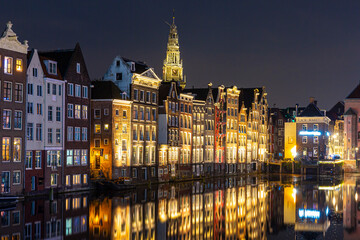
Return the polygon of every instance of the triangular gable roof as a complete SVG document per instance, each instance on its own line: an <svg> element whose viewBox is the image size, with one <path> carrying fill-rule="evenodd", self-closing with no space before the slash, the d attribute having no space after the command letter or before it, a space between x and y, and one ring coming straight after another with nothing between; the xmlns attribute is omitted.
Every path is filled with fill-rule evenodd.
<svg viewBox="0 0 360 240"><path fill-rule="evenodd" d="M360 98L360 83L346 98L347 99L356 98Z"/></svg>
<svg viewBox="0 0 360 240"><path fill-rule="evenodd" d="M156 79L160 81L161 81L161 80L155 73L152 68L150 68L146 70L139 75L144 76L151 78Z"/></svg>
<svg viewBox="0 0 360 240"><path fill-rule="evenodd" d="M62 76L65 76L72 57L75 50L76 49L66 49L62 50L58 50L45 52L39 52L39 55L53 60L57 62L57 65L59 69Z"/></svg>
<svg viewBox="0 0 360 240"><path fill-rule="evenodd" d="M313 103L310 103L299 116L300 117L320 117L324 116L323 112Z"/></svg>
<svg viewBox="0 0 360 240"><path fill-rule="evenodd" d="M41 65L44 76L45 77L46 77L54 79L63 80L62 75L59 68L59 66L57 63L57 75L51 74L48 73L48 70L46 66L44 61L49 60L57 61L54 59L45 57L38 52Z"/></svg>
<svg viewBox="0 0 360 240"><path fill-rule="evenodd" d="M167 99L167 98L170 94L171 86L171 82L164 82L160 85L158 93L159 97L158 98L158 102L159 106L162 106L163 105L163 101Z"/></svg>
<svg viewBox="0 0 360 240"><path fill-rule="evenodd" d="M352 108L350 108L343 114L346 115L357 115Z"/></svg>

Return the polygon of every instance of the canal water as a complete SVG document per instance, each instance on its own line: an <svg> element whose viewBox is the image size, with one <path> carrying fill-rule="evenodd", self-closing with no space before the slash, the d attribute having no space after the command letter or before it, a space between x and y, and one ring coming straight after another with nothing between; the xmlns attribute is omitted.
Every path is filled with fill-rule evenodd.
<svg viewBox="0 0 360 240"><path fill-rule="evenodd" d="M360 177L353 175L346 175L342 178L313 178L303 179L298 176L279 176L239 177L177 183L140 187L126 192L87 192L58 195L52 200L48 197L29 198L16 204L0 207L0 240L13 239L158 239L320 239L360 239Z"/></svg>

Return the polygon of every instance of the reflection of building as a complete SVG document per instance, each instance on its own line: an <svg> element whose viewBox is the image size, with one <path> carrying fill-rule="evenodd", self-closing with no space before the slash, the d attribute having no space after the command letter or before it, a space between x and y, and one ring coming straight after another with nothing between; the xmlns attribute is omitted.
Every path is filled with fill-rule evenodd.
<svg viewBox="0 0 360 240"><path fill-rule="evenodd" d="M21 194L24 187L24 182L23 177L24 172L25 140L25 127L26 106L29 107L26 102L26 98L24 93L26 89L26 81L27 51L28 46L27 41L20 43L16 34L12 29L12 23L8 21L7 27L0 38L0 64L0 77L1 97L0 102L2 119L0 128L1 154L1 183L0 194Z"/></svg>
<svg viewBox="0 0 360 240"><path fill-rule="evenodd" d="M93 129L90 134L91 140L91 150L90 165L92 173L96 177L99 173L103 174L105 178L114 179L121 177L130 177L131 123L131 101L123 99L124 96L112 81L97 81L93 82L91 106L91 129Z"/></svg>
<svg viewBox="0 0 360 240"><path fill-rule="evenodd" d="M282 112L279 108L270 108L269 130L269 152L272 156L272 158L276 160L280 160L284 158L284 140L286 141L286 138L284 139L284 127L286 120Z"/></svg>

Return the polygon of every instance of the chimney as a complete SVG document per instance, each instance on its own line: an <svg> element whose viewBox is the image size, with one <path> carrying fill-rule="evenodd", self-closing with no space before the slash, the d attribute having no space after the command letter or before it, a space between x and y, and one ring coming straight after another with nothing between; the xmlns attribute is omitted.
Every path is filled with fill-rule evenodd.
<svg viewBox="0 0 360 240"><path fill-rule="evenodd" d="M299 116L298 115L298 108L299 104L296 104L295 107L296 111L295 112L295 117Z"/></svg>

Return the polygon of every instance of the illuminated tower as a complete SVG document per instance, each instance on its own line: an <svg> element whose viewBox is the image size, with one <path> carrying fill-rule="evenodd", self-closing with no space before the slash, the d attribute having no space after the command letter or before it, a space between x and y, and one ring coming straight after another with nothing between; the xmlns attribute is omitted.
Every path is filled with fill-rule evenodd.
<svg viewBox="0 0 360 240"><path fill-rule="evenodd" d="M167 47L166 58L164 61L163 70L163 79L166 83L167 82L174 80L178 82L183 89L185 88L186 82L183 75L183 68L182 59L180 59L179 43L178 38L177 28L174 22L175 18L173 15L173 20L172 24L167 24L170 26L170 30Z"/></svg>

